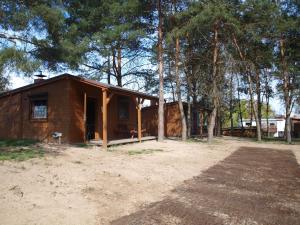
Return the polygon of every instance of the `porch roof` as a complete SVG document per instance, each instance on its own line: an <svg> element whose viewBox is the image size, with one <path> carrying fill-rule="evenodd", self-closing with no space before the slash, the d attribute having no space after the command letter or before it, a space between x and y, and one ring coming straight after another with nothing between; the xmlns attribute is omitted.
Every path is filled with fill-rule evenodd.
<svg viewBox="0 0 300 225"><path fill-rule="evenodd" d="M111 85L93 80L84 78L80 76L75 76L68 74L64 74L78 80L79 81L83 83L86 83L90 85L96 86L100 88L105 89L116 91L122 93L132 94L152 100L158 100L158 97L147 94L142 92L136 91L126 88L113 85Z"/></svg>

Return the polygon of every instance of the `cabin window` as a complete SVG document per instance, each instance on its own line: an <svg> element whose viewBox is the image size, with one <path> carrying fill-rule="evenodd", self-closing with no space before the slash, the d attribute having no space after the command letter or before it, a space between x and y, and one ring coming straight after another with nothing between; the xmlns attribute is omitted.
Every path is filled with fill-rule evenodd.
<svg viewBox="0 0 300 225"><path fill-rule="evenodd" d="M38 119L36 120L43 119L47 119L48 115L48 101L47 96L36 96L31 98L31 119Z"/></svg>
<svg viewBox="0 0 300 225"><path fill-rule="evenodd" d="M270 123L270 126L275 126L275 123Z"/></svg>
<svg viewBox="0 0 300 225"><path fill-rule="evenodd" d="M129 111L130 101L129 97L124 96L120 96L118 99L118 116L119 120L129 120Z"/></svg>

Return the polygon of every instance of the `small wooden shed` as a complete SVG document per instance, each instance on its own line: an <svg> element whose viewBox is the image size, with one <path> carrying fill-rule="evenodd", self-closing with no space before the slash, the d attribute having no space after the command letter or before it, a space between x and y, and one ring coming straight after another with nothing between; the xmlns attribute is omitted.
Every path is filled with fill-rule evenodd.
<svg viewBox="0 0 300 225"><path fill-rule="evenodd" d="M178 102L169 102L164 104L164 126L165 130L164 132L166 137L180 137L181 135L182 129L180 112ZM197 136L204 137L207 133L207 118L210 110L201 105L199 103L191 105L191 116L190 120L191 128L191 136ZM158 121L158 105L151 105L142 109L142 114L146 119L142 121L142 126L147 130L153 135L157 135L158 129L157 131ZM183 105L186 118L188 113L188 104L185 102L183 102Z"/></svg>

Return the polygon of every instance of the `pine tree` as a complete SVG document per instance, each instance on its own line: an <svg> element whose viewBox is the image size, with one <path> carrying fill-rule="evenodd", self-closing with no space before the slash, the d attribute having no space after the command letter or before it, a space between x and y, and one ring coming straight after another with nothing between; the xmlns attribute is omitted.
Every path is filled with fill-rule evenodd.
<svg viewBox="0 0 300 225"><path fill-rule="evenodd" d="M290 119L296 97L297 90L299 90L299 83L297 82L299 74L299 46L300 32L299 28L300 22L299 16L300 8L299 2L290 0L286 0L284 1L277 1L276 4L277 7L276 16L274 20L274 30L275 45L279 51L275 51L275 55L277 59L277 64L279 78L280 82L278 86L282 94L284 102L285 110L285 136L288 143L292 143L291 126L291 119Z"/></svg>
<svg viewBox="0 0 300 225"><path fill-rule="evenodd" d="M158 28L157 26L158 32L158 60L159 81L159 97L158 118L158 141L163 141L164 137L164 82L163 84L164 81L163 58L163 20L161 0L157 0L158 21Z"/></svg>

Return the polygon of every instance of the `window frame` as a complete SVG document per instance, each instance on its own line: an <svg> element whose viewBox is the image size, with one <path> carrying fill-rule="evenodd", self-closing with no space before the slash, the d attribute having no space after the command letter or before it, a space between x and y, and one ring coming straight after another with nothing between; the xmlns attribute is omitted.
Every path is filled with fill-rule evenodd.
<svg viewBox="0 0 300 225"><path fill-rule="evenodd" d="M49 121L48 120L49 113L48 106L48 94L46 93L42 93L44 94L33 95L29 96L30 102L30 106L29 117L30 121L43 122ZM46 105L46 117L44 118L35 118L34 115L34 106L36 105L33 103L37 101L44 101L46 102L45 107Z"/></svg>
<svg viewBox="0 0 300 225"><path fill-rule="evenodd" d="M130 119L130 97L128 96L118 96L118 102L117 100L118 108L118 120L121 121L129 121ZM127 118L121 118L120 115L121 104L124 103L128 104L127 108L128 112L128 114Z"/></svg>

